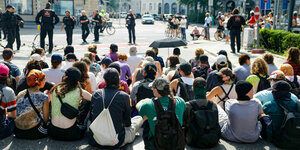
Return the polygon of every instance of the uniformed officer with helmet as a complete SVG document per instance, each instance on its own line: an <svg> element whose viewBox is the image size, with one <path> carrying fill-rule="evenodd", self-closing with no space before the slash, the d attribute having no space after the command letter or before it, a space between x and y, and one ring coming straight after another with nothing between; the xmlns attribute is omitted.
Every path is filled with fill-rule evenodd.
<svg viewBox="0 0 300 150"><path fill-rule="evenodd" d="M94 11L94 16L92 20L94 23L95 21L94 34L94 39L95 37L94 42L99 42L99 29L101 29L102 22L102 18L99 14L99 11L97 10Z"/></svg>
<svg viewBox="0 0 300 150"><path fill-rule="evenodd" d="M59 22L59 18L58 17L55 13L51 8L51 3L48 2L46 5L46 8L41 10L37 15L35 20L36 22L37 23L41 25L40 40L40 45L44 50L45 48L45 38L48 33L49 43L49 54L52 54L53 44L53 31L55 24L57 24ZM40 19L41 17L41 21Z"/></svg>
<svg viewBox="0 0 300 150"><path fill-rule="evenodd" d="M64 26L65 26L65 30L67 38L67 43L68 45L72 45L72 40L74 25L74 17L70 16L70 11L68 10L65 11L66 16L63 18L63 22L61 27L61 31L62 31Z"/></svg>
<svg viewBox="0 0 300 150"><path fill-rule="evenodd" d="M242 25L245 25L245 19L240 14L239 16L239 11L236 7L232 12L233 16L232 15L228 21L227 26L228 30L230 30L231 47L232 53L235 53L235 38L237 42L237 52L239 53L240 51L241 37L240 38L242 27Z"/></svg>

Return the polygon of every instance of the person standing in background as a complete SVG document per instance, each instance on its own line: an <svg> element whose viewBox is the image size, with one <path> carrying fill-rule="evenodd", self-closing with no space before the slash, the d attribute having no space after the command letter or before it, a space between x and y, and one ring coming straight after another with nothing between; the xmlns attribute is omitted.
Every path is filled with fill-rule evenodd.
<svg viewBox="0 0 300 150"><path fill-rule="evenodd" d="M92 20L92 22L95 22L96 26L95 24L94 31L94 40L95 44L97 42L99 42L99 30L101 27L102 22L102 18L99 14L99 11L97 10L94 11L94 16Z"/></svg>
<svg viewBox="0 0 300 150"><path fill-rule="evenodd" d="M16 37L17 50L20 50L21 45L20 30L20 26L22 29L23 24L24 26L24 21L22 17L20 15L16 14L15 15L17 19L16 34L15 39ZM13 9L14 11L15 13L15 9Z"/></svg>
<svg viewBox="0 0 300 150"><path fill-rule="evenodd" d="M7 5L6 8L7 11L2 15L2 26L4 30L4 33L7 34L8 41L6 46L5 47L5 48L9 48L13 49L13 44L15 41L16 32L17 24L17 19L15 15L14 14L14 7L10 5Z"/></svg>
<svg viewBox="0 0 300 150"><path fill-rule="evenodd" d="M210 36L209 29L212 21L209 13L206 13L205 24L204 23L205 33L204 40L210 40Z"/></svg>
<svg viewBox="0 0 300 150"><path fill-rule="evenodd" d="M72 40L74 25L74 17L70 16L70 11L68 10L65 11L66 16L63 18L63 22L61 27L61 31L62 31L64 26L65 26L65 30L67 38L67 43L68 45L72 45Z"/></svg>
<svg viewBox="0 0 300 150"><path fill-rule="evenodd" d="M6 35L4 31L4 28L2 26L2 18L3 12L2 14L2 10L0 7L0 23L1 21L0 26L0 40L2 40L1 31L3 31L3 35L4 35L3 39L6 39Z"/></svg>
<svg viewBox="0 0 300 150"><path fill-rule="evenodd" d="M187 21L185 17L186 16L182 16L182 18L180 22L180 26L182 35L182 39L185 40L186 40L186 27Z"/></svg>
<svg viewBox="0 0 300 150"><path fill-rule="evenodd" d="M83 10L81 11L82 15L80 18L81 27L82 31L82 37L83 43L81 44L88 44L88 41L87 43L86 39L88 36L90 32L88 27L89 21L88 17L86 16L86 12L87 11Z"/></svg>
<svg viewBox="0 0 300 150"><path fill-rule="evenodd" d="M241 26L244 25L245 25L245 20L240 14L239 16L239 11L236 7L232 12L233 16L232 15L228 21L227 26L227 27L230 32L231 47L232 53L235 53L235 41L236 39L237 47L237 51L239 54L240 50L241 40L240 34L241 36Z"/></svg>
<svg viewBox="0 0 300 150"><path fill-rule="evenodd" d="M128 28L129 36L129 42L127 43L132 44L132 41L134 45L136 40L135 31L135 21L136 17L133 13L131 9L130 8L129 13L126 17L126 27Z"/></svg>

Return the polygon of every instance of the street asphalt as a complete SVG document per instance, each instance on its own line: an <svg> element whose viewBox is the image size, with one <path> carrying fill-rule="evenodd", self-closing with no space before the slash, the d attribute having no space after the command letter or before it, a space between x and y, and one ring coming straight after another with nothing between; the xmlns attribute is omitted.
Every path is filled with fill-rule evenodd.
<svg viewBox="0 0 300 150"><path fill-rule="evenodd" d="M149 45L155 40L166 38L164 34L166 27L166 22L157 22L153 25L142 25L139 20L137 20L136 33L137 40L136 41L137 45L128 45L128 33L125 27L125 21L114 20L113 23L116 29L116 33L113 35L109 35L106 33L100 35L100 43L96 43L98 46L98 54L100 56L109 52L109 45L112 43L116 43L119 47L119 52L128 53L129 48L132 46L137 46L139 56L144 54L146 50L151 49ZM193 41L189 35L192 31L193 27L191 25L187 31L188 46L180 47L182 55L180 56L188 61L190 59L194 57L194 50L197 48L202 48L205 50L205 54L208 55L210 64L214 63L216 59L217 53L220 50L225 50L228 52L228 56L234 67L238 67L238 56L244 53L248 54L251 58L251 63L257 58L262 56L262 54L252 54L246 50L241 50L241 53L234 54L230 53L230 45L225 43L225 41L215 41L213 34L217 29L212 28L210 32L211 37L211 41L206 41L201 37L198 41ZM31 141L18 139L13 136L7 138L0 141L0 149L24 150L31 149L85 149L96 149L96 148L89 146L86 138L79 141L69 142L56 141L49 138ZM29 59L32 48L32 43L34 38L39 32L35 24L25 22L25 27L21 31L21 37L22 45L21 50L16 52L12 62L17 65L20 69L24 68ZM252 144L241 144L229 142L221 140L219 145L211 149L221 150L225 149L236 150L243 150L278 149L272 144L262 140ZM54 40L55 49L52 53L58 53L63 54L63 49L66 45L66 38L64 30L61 33L59 24L55 27ZM84 53L87 53L87 47L90 45L81 45L81 31L79 26L74 29L73 42L75 49L75 53L78 58L83 57ZM138 150L143 149L143 142L141 136L138 136L134 142L123 149L131 149ZM159 49L159 54L165 61L168 56L172 54L172 48ZM284 58L276 55L274 62L279 67L285 61ZM91 33L87 40L92 45L93 36ZM187 146L186 150L192 150L196 149ZM45 59L49 64L50 58L49 56ZM0 48L1 54L4 48ZM1 44L6 45L2 40ZM200 31L203 29L200 26Z"/></svg>

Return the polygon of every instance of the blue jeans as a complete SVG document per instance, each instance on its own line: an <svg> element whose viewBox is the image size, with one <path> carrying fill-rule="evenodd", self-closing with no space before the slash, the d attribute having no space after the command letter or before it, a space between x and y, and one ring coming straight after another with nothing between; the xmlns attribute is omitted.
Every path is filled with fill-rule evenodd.
<svg viewBox="0 0 300 150"><path fill-rule="evenodd" d="M182 28L181 26L182 38L184 40L186 40L186 28Z"/></svg>
<svg viewBox="0 0 300 150"><path fill-rule="evenodd" d="M7 118L6 119L4 124L4 128L1 128L0 126L0 139L3 139L10 136L10 134L11 136L14 130L15 124L14 125L14 120Z"/></svg>

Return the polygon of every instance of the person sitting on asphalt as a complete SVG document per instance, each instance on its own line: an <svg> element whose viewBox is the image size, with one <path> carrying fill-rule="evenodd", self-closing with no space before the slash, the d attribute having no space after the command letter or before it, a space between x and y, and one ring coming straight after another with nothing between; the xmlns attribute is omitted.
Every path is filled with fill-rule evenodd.
<svg viewBox="0 0 300 150"><path fill-rule="evenodd" d="M212 68L211 70L208 59L208 56L203 54L203 56L202 54L199 58L199 61L197 65L198 66L196 66L192 69L193 75L194 73L194 78L201 77L205 79L206 80L210 72L212 72Z"/></svg>
<svg viewBox="0 0 300 150"><path fill-rule="evenodd" d="M107 57L111 58L113 62L118 61L118 52L117 54L118 50L118 46L115 44L111 44L110 47L110 53L106 54L105 57Z"/></svg>
<svg viewBox="0 0 300 150"><path fill-rule="evenodd" d="M35 54L36 54L40 55L41 59L40 59L42 67L42 69L49 68L49 65L45 62L46 56L45 57L46 53L45 50L42 48L36 48L31 51L31 56Z"/></svg>
<svg viewBox="0 0 300 150"><path fill-rule="evenodd" d="M221 50L216 54L221 55L227 56L226 57L228 65L228 69L229 67L232 71L232 64L228 57L227 52L225 50ZM216 63L214 63L212 67L213 71L214 70L218 69L216 67Z"/></svg>
<svg viewBox="0 0 300 150"><path fill-rule="evenodd" d="M62 103L66 103L70 106L77 110L78 110L82 99L86 100L91 101L91 94L85 90L83 90L79 84L79 80L81 76L80 70L74 67L70 67L70 68L66 70L61 83L52 88L49 95L49 99L51 100L51 123L49 127L49 133L50 137L57 140L61 140L68 141L77 140L83 138L87 126L79 126L77 122L75 117L71 119L64 115L61 111L62 107Z"/></svg>
<svg viewBox="0 0 300 150"><path fill-rule="evenodd" d="M11 75L16 79L16 83L18 83L20 79L21 73L20 69L19 68L19 67L12 63L13 57L14 59L14 54L13 50L9 48L5 48L2 53L2 56L4 60L4 62L8 62L10 64L11 68Z"/></svg>
<svg viewBox="0 0 300 150"><path fill-rule="evenodd" d="M219 76L218 78L219 82L220 83L223 85L217 86L207 93L207 99L210 100L214 101L215 103L220 105L224 110L225 107L225 102L229 99L235 99L237 98L237 94L235 90L235 86L236 86L234 83L236 76L236 75L232 73L232 71L228 68L223 68L217 73L215 74Z"/></svg>
<svg viewBox="0 0 300 150"><path fill-rule="evenodd" d="M261 129L258 123L258 118L263 115L262 105L257 101L253 99L254 92L252 88L252 84L246 81L238 81L236 85L235 89L237 93L237 99L230 99L226 101L225 106L225 111L219 108L219 114L227 114L228 117L224 120L220 119L219 121L221 128L221 134L224 139L234 142L243 143L252 143L256 142L259 138Z"/></svg>
<svg viewBox="0 0 300 150"><path fill-rule="evenodd" d="M278 70L277 66L274 64L274 57L271 53L267 53L263 55L262 58L264 60L265 60L268 66L268 75L269 75L274 71Z"/></svg>
<svg viewBox="0 0 300 150"><path fill-rule="evenodd" d="M130 69L128 64L127 63L127 58L128 58L126 54L124 53L119 53L118 56L118 60L117 62L120 66L121 71L121 75L120 80L122 80L126 82L127 82L128 85L130 85L132 81L132 77Z"/></svg>
<svg viewBox="0 0 300 150"><path fill-rule="evenodd" d="M143 119L140 115L133 118L131 118L130 98L128 94L122 91L118 90L120 82L119 76L119 72L114 68L108 68L104 74L104 79L107 86L103 90L98 90L93 94L91 104L91 117L90 121L93 122L103 110L103 108L109 109L110 114L116 133L118 133L118 141L119 141L116 145L112 146L104 146L97 143L93 136L95 135L91 132L88 132L88 139L90 145L98 147L102 149L110 149L115 148L113 149L119 148L125 145L134 141L136 134L142 125L143 123Z"/></svg>
<svg viewBox="0 0 300 150"><path fill-rule="evenodd" d="M149 61L156 65L156 66L158 70L158 75L161 76L163 75L163 71L161 65L162 64L158 61L155 61L156 54L155 54L154 50L147 50L145 54L145 60L146 60L148 56L149 58L149 56L153 58L153 60L148 58L149 60L147 61ZM142 60L139 65L139 68L142 68L141 65L143 62Z"/></svg>
<svg viewBox="0 0 300 150"><path fill-rule="evenodd" d="M191 34L190 34L193 39L194 40L198 40L198 39L201 35L200 36L200 32L197 27L198 26L195 26Z"/></svg>
<svg viewBox="0 0 300 150"><path fill-rule="evenodd" d="M18 94L17 99L17 116L15 122L16 127L14 133L17 138L28 139L38 139L46 137L48 134L47 127L47 123L49 119L49 101L48 96L40 91L40 88L43 88L45 84L45 74L39 70L32 69L29 73L26 78L27 80L27 84L29 88L22 91Z"/></svg>
<svg viewBox="0 0 300 150"><path fill-rule="evenodd" d="M226 56L222 55L219 55L217 58L216 65L216 69L218 70L215 70L209 73L209 74L207 78L207 91L210 91L217 86L221 85L218 81L218 75L215 73L217 73L223 68L227 67L228 65L227 61Z"/></svg>
<svg viewBox="0 0 300 150"><path fill-rule="evenodd" d="M287 61L283 63L286 64L290 64L293 68L295 76L296 75L300 75L300 52L299 48L295 47L292 47L288 50L287 55Z"/></svg>
<svg viewBox="0 0 300 150"><path fill-rule="evenodd" d="M182 63L181 65L180 63L178 70L181 76L179 79L177 79L173 80L170 84L171 91L174 92L174 95L178 96L185 100L186 101L190 101L188 100L194 99L194 94L192 90L193 80L194 82L194 77L192 73L192 68L190 64L188 63Z"/></svg>
<svg viewBox="0 0 300 150"><path fill-rule="evenodd" d="M170 63L170 66L167 68L165 68L164 73L164 75L168 75L168 73L172 71L176 71L177 69L177 65L180 64L178 56L171 56L167 59Z"/></svg>
<svg viewBox="0 0 300 150"><path fill-rule="evenodd" d="M173 56L178 56L180 63L181 64L186 63L185 58L184 60L181 56L180 58L181 52L179 48L174 48L173 52ZM166 61L166 67L169 67L169 61Z"/></svg>
<svg viewBox="0 0 300 150"><path fill-rule="evenodd" d="M251 75L250 70L251 70L250 63L251 65L250 58L247 54L243 54L239 56L239 62L240 66L236 67L233 71L236 75L237 79L236 79L237 81L246 80L247 77Z"/></svg>
<svg viewBox="0 0 300 150"><path fill-rule="evenodd" d="M136 106L137 110L138 110L140 115L143 116L144 120L148 120L150 131L149 129L148 137L143 139L147 140L143 142L145 143L145 149L149 149L153 148L153 143L150 139L155 136L155 127L157 115L156 110L154 104L156 103L153 101L157 101L160 103L164 110L168 110L169 101L175 100L176 101L175 112L178 120L181 125L183 124L183 115L186 109L186 105L184 100L182 98L178 97L173 97L172 91L170 89L170 84L168 80L164 78L160 77L159 77L154 80L154 81L152 85L153 93L156 97L153 99L149 99L141 100Z"/></svg>
<svg viewBox="0 0 300 150"><path fill-rule="evenodd" d="M100 59L98 55L97 54L97 50L98 46L95 44L93 45L88 47L88 52L91 52L93 55L95 62L101 61L100 60Z"/></svg>
<svg viewBox="0 0 300 150"><path fill-rule="evenodd" d="M80 70L81 74L79 81L79 82L81 86L81 88L82 88L87 91L91 94L93 93L92 91L91 84L89 80L88 69L86 63L82 62L84 61L78 61L80 62L75 62L73 65L73 67L75 67Z"/></svg>
<svg viewBox="0 0 300 150"><path fill-rule="evenodd" d="M62 80L63 74L64 76L64 71L61 69L62 61L63 58L62 57L60 54L53 54L51 57L51 68L44 69L41 71L45 74L46 78L46 81L51 82L52 82L56 85L60 83Z"/></svg>
<svg viewBox="0 0 300 150"><path fill-rule="evenodd" d="M127 59L127 64L128 64L130 68L131 74L133 74L141 60L143 60L143 58L138 56L137 55L137 48L135 47L130 47L129 52L129 57Z"/></svg>
<svg viewBox="0 0 300 150"><path fill-rule="evenodd" d="M256 60L252 63L251 70L251 75L246 78L246 81L250 82L253 86L254 92L256 93L265 89L266 89L270 88L270 84L267 80L268 76L268 68L267 64L264 60L260 58L256 58Z"/></svg>
<svg viewBox="0 0 300 150"><path fill-rule="evenodd" d="M129 94L130 92L129 86L128 85L126 81L120 80L120 84L118 90L121 91L122 91ZM109 68L115 68L118 72L121 77L121 69L119 64L115 62L113 63L111 63L106 70ZM98 89L104 89L106 87L106 83L105 80L102 80L98 86Z"/></svg>
<svg viewBox="0 0 300 150"><path fill-rule="evenodd" d="M198 66L200 60L199 60L201 55L205 54L204 53L204 50L201 48L196 48L195 53L195 58L190 59L189 62L191 65L193 69L195 67Z"/></svg>
<svg viewBox="0 0 300 150"><path fill-rule="evenodd" d="M161 66L162 71L164 67L165 67L164 62L162 57L158 56L158 48L152 48L152 49L155 53L155 55L154 60L159 62Z"/></svg>
<svg viewBox="0 0 300 150"><path fill-rule="evenodd" d="M65 61L62 62L62 66L61 69L65 71L69 68L73 66L72 65L76 62L74 61L77 61L77 58L75 54L73 53L69 53L64 57L66 58Z"/></svg>
<svg viewBox="0 0 300 150"><path fill-rule="evenodd" d="M74 53L74 47L71 45L69 45L65 47L64 50L64 56L65 56L70 53Z"/></svg>
<svg viewBox="0 0 300 150"><path fill-rule="evenodd" d="M135 82L140 81L144 79L143 72L144 71L143 68L147 65L145 64L152 63L154 64L155 62L153 58L149 56L144 59L146 60L142 60L138 66L133 74L133 78L132 83L133 86Z"/></svg>
<svg viewBox="0 0 300 150"><path fill-rule="evenodd" d="M92 92L96 91L97 87L95 73L99 72L100 68L100 65L96 64L98 63L91 64L91 61L86 57L82 58L81 61L85 63L88 70L87 74L88 72L89 81L91 84L91 88Z"/></svg>
<svg viewBox="0 0 300 150"><path fill-rule="evenodd" d="M9 81L6 86L7 86L13 89L13 90L16 95L17 89L17 85L16 80L11 74L12 69L10 64L8 62L2 61L4 62L0 62L1 63L7 66L9 70L8 76L9 80ZM22 78L20 79L18 84L19 84Z"/></svg>
<svg viewBox="0 0 300 150"><path fill-rule="evenodd" d="M9 68L5 65L1 63L0 64L0 91L1 95L0 99L1 103L0 112L0 138L1 140L12 135L15 126L14 121L14 120L16 117L16 97L14 92L11 88L7 86L9 81Z"/></svg>
<svg viewBox="0 0 300 150"><path fill-rule="evenodd" d="M291 87L286 81L280 80L273 84L270 90L268 95L270 98L268 101L264 102L263 109L264 113L269 116L270 120L272 120L268 126L267 124L266 131L266 136L267 140L273 142L274 138L278 138L279 133L281 128L282 122L284 120L285 114L282 109L281 106L280 108L277 101L280 101L288 110L292 112L296 112L297 108L297 102L300 101L296 98L294 98L292 93L290 93Z"/></svg>
<svg viewBox="0 0 300 150"><path fill-rule="evenodd" d="M101 84L99 83L103 81L103 76L105 72L108 67L112 62L112 61L109 57L105 57L99 62L97 63L101 65L101 71L97 74L96 79L96 81L97 85Z"/></svg>

